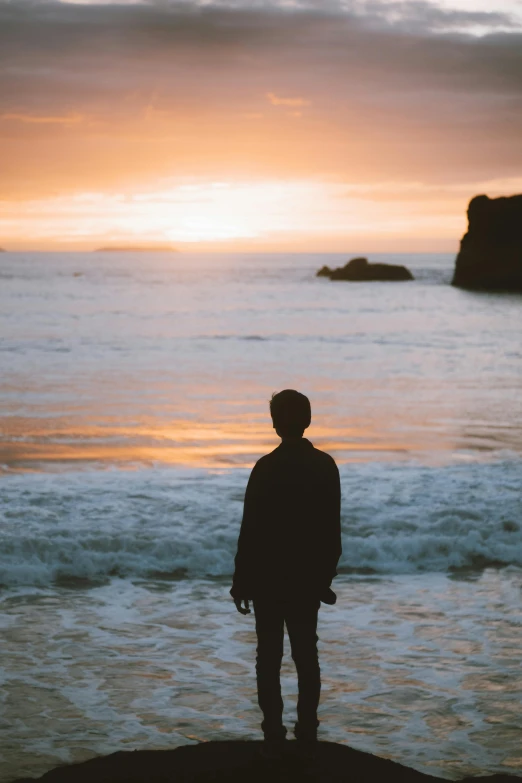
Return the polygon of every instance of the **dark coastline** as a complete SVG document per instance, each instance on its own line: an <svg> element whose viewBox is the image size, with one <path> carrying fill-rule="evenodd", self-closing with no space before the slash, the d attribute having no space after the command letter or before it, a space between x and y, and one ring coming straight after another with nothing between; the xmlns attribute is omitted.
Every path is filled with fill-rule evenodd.
<svg viewBox="0 0 522 783"><path fill-rule="evenodd" d="M149 252L176 253L180 251L177 248L165 246L153 246L149 247L143 246L131 246L127 247L123 246L119 246L111 247L110 246L98 248L93 252L99 253L114 252L122 253L127 252L137 252L142 253Z"/></svg>
<svg viewBox="0 0 522 783"><path fill-rule="evenodd" d="M21 778L12 783L27 783L36 779L48 783L163 783L247 783L315 781L322 783L347 783L393 781L404 783L434 783L443 779L428 775L394 762L336 743L320 742L315 762L301 760L296 754L296 741L288 741L285 759L276 761L260 758L259 751L262 743L258 741L229 740L208 742L181 746L172 750L148 750L122 751L103 757L97 757L82 763L58 767L37 778ZM514 783L522 778L505 774L464 778L461 783L480 781L486 783Z"/></svg>

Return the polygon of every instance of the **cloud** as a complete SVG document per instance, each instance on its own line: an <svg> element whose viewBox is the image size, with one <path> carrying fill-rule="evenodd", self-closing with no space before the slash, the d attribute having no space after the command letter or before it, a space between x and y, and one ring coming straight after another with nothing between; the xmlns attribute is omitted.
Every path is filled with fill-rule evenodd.
<svg viewBox="0 0 522 783"><path fill-rule="evenodd" d="M522 167L522 35L508 13L450 10L434 3L321 0L305 2L195 3L166 0L128 4L77 4L43 0L0 1L0 101L5 119L0 125L1 191L20 194L28 187L63 191L80 186L90 189L167 174L223 176L302 176L351 181L399 180L468 181L504 176ZM271 104L291 111L264 111L267 98ZM295 116L304 105L311 106L296 123ZM477 28L491 32L477 37Z"/></svg>
<svg viewBox="0 0 522 783"><path fill-rule="evenodd" d="M276 95L275 93L270 92L266 94L266 97L272 105L276 106L297 107L309 106L311 102L302 98L283 98Z"/></svg>
<svg viewBox="0 0 522 783"><path fill-rule="evenodd" d="M516 19L509 13L497 11L465 10L440 6L436 3L423 0L360 0L355 6L357 13L374 23L381 25L386 24L390 27L416 33L436 33L453 31L482 33L503 30L511 30L519 25Z"/></svg>
<svg viewBox="0 0 522 783"><path fill-rule="evenodd" d="M74 114L66 116L40 116L17 113L4 113L0 115L0 121L11 121L34 124L51 124L72 125L77 124L83 121L84 117L79 114Z"/></svg>

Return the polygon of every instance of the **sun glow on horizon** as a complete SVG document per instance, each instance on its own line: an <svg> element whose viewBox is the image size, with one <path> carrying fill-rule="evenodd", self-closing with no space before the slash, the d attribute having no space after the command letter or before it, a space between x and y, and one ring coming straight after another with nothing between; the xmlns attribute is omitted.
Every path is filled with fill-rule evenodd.
<svg viewBox="0 0 522 783"><path fill-rule="evenodd" d="M465 227L465 210L470 197L482 191L493 197L522 189L522 179L512 179L441 187L415 182L359 184L318 182L307 180L276 180L241 182L163 181L130 193L87 192L19 203L3 203L0 220L0 244L19 246L21 237L46 247L78 245L87 249L99 243L176 243L194 247L201 243L255 243L272 242L295 243L311 241L346 240L368 237L460 237Z"/></svg>

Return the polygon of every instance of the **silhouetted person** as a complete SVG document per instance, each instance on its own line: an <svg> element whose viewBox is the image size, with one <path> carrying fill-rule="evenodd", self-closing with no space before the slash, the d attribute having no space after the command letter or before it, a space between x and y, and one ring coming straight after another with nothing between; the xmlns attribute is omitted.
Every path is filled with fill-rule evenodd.
<svg viewBox="0 0 522 783"><path fill-rule="evenodd" d="M246 491L231 593L239 613L250 614L249 600L253 601L257 638L256 670L259 705L263 713L264 753L277 756L281 750L287 731L282 721L283 709L280 678L285 622L290 640L292 655L297 670L299 695L294 733L301 745L313 749L317 736L317 711L321 687L317 645L317 624L320 601L335 603L336 597L330 587L341 552L339 471L332 457L316 448L302 434L311 423L311 407L307 397L294 390L285 390L272 396L270 408L274 428L283 441L276 449L259 460L251 472Z"/></svg>

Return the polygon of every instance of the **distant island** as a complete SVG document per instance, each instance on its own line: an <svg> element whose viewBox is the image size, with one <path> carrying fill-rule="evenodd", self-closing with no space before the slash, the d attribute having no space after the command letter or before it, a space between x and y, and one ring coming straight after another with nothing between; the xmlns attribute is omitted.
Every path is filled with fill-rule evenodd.
<svg viewBox="0 0 522 783"><path fill-rule="evenodd" d="M179 252L177 248L166 246L148 246L150 247L142 246L109 246L96 249L94 252Z"/></svg>
<svg viewBox="0 0 522 783"><path fill-rule="evenodd" d="M0 252L6 252L5 249L0 247Z"/></svg>

